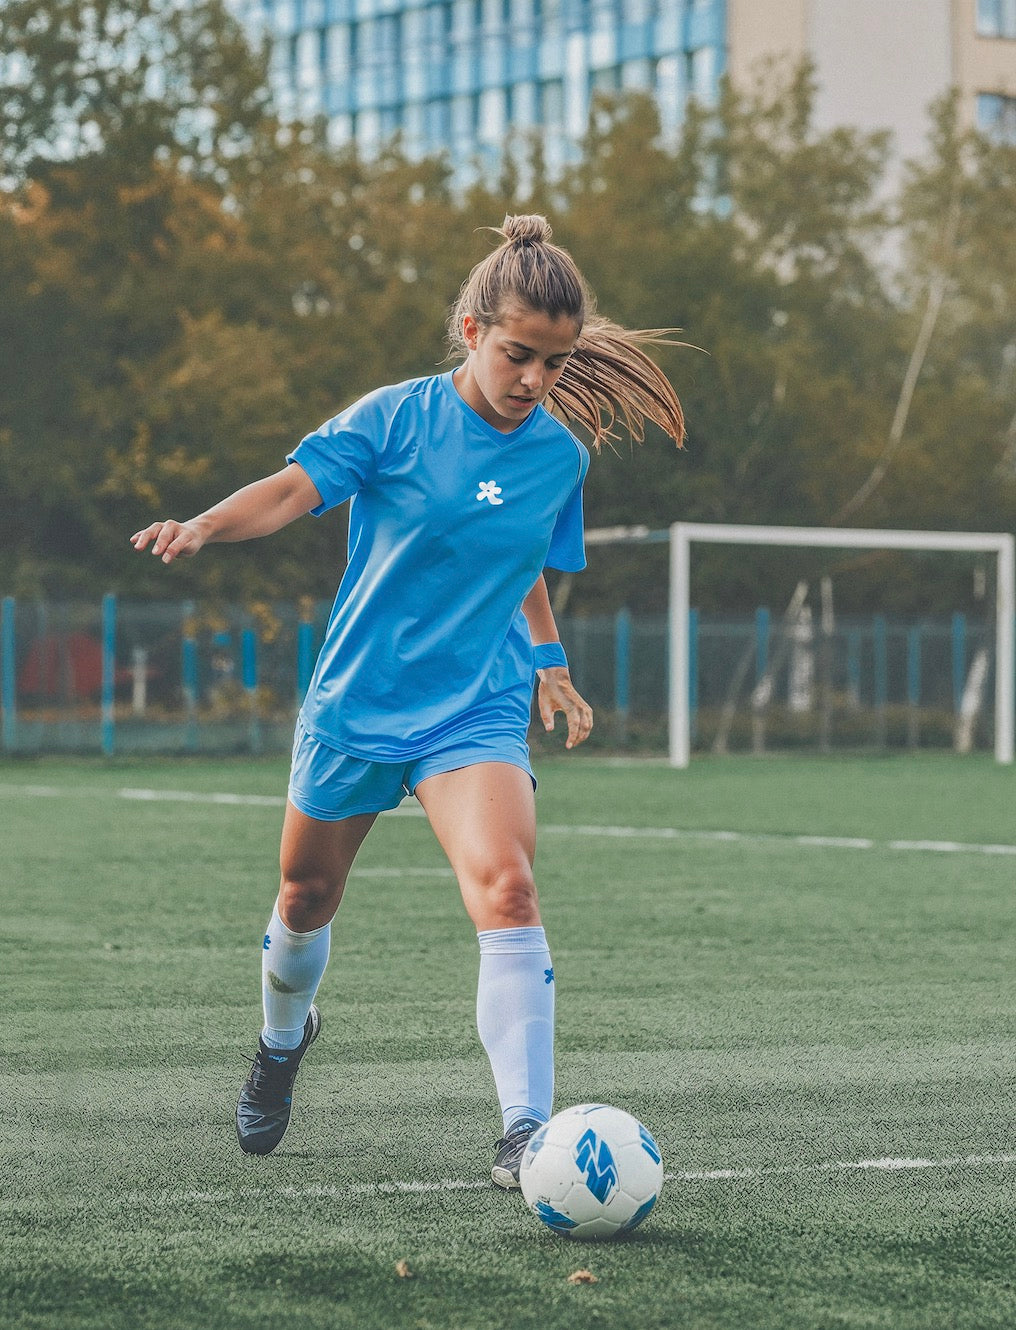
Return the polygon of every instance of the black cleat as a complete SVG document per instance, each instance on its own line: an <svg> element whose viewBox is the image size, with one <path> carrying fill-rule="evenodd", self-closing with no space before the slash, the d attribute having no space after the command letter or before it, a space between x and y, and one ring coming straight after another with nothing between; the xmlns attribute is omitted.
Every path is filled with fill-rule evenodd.
<svg viewBox="0 0 1016 1330"><path fill-rule="evenodd" d="M241 1090L236 1111L236 1131L241 1150L249 1154L267 1155L281 1142L289 1125L292 1103L292 1088L302 1057L320 1031L321 1017L317 1007L312 1004L304 1029L304 1038L294 1050L268 1048L259 1038L259 1046L252 1063L251 1071Z"/></svg>
<svg viewBox="0 0 1016 1330"><path fill-rule="evenodd" d="M492 1180L496 1186L508 1190L518 1189L520 1166L524 1152L532 1136L543 1124L533 1119L523 1119L513 1124L506 1136L497 1142L495 1147L497 1151L491 1173Z"/></svg>

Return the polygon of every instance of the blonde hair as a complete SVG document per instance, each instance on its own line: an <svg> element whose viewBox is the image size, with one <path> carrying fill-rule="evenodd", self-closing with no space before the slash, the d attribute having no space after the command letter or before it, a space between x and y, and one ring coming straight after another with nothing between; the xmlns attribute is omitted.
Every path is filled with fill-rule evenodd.
<svg viewBox="0 0 1016 1330"><path fill-rule="evenodd" d="M552 228L541 215L508 215L500 228L490 228L502 237L502 243L470 271L449 317L448 330L452 351L466 352L462 321L468 313L484 331L499 322L511 301L556 318L564 316L575 321L579 334L574 349L546 402L566 420L578 422L589 431L595 448L618 438L617 425L638 442L644 438L646 420L657 424L682 448L685 436L684 412L675 390L655 362L640 347L646 345L671 344L671 329L627 330L596 313L594 296L569 253L551 242Z"/></svg>

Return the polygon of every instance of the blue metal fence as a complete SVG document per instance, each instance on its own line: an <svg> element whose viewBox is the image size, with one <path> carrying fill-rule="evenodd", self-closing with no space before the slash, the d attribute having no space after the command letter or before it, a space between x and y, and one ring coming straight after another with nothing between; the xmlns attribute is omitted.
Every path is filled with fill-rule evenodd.
<svg viewBox="0 0 1016 1330"><path fill-rule="evenodd" d="M283 751L289 748L296 709L307 687L331 607L325 601L250 606L129 602L109 594L96 605L25 602L6 596L0 604L0 703L2 707L2 749L5 754L86 751L109 755L132 752ZM960 614L892 622L883 614L839 618L830 633L816 632L811 643L790 640L786 626L761 607L751 615L690 614L692 733L700 747L711 744L723 712L733 746L748 745L748 723L758 716L758 687L768 676L766 741L872 745L949 743L975 655L993 651L992 624ZM669 637L666 617L620 610L615 615L562 618L560 626L576 685L600 714L597 743L665 752ZM993 697L985 688L977 743L990 747Z"/></svg>

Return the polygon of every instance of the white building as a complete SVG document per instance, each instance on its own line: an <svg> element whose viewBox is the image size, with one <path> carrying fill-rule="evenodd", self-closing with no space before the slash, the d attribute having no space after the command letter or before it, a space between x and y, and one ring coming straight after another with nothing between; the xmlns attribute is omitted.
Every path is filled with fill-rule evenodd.
<svg viewBox="0 0 1016 1330"><path fill-rule="evenodd" d="M959 91L961 121L1016 142L1016 0L818 0L727 0L727 69L734 83L746 86L765 58L786 58L791 64L807 56L815 67L818 83L816 125L825 130L842 124L868 131L890 129L896 161L920 155L929 129L927 113L930 102L953 86Z"/></svg>

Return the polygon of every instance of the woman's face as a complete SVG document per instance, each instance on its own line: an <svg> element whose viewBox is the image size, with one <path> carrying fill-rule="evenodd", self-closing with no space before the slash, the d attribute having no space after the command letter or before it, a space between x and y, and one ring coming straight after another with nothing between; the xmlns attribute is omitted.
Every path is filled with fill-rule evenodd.
<svg viewBox="0 0 1016 1330"><path fill-rule="evenodd" d="M554 317L520 304L508 305L497 323L483 329L468 313L463 320L463 335L468 351L467 360L454 374L454 382L463 399L487 422L502 432L514 430L526 419L536 405L542 402L558 380L573 349L580 330L575 320L565 315Z"/></svg>

